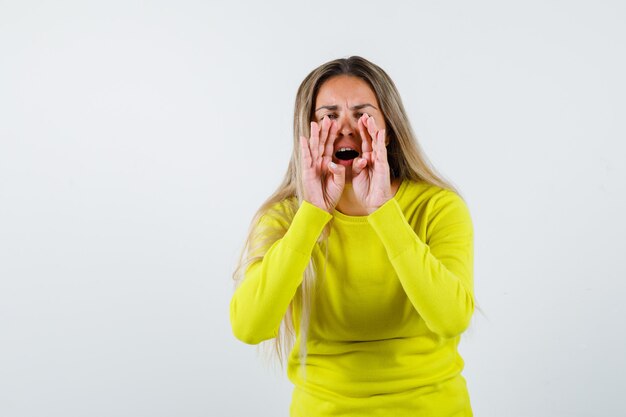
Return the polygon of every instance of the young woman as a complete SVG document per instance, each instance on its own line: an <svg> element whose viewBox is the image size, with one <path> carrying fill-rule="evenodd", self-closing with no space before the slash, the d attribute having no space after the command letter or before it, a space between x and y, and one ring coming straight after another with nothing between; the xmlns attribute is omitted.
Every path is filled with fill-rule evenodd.
<svg viewBox="0 0 626 417"><path fill-rule="evenodd" d="M462 333L468 326L474 309L473 284L473 228L468 208L457 192L431 169L415 139L395 85L382 69L359 56L331 61L310 72L297 92L294 119L294 149L285 178L275 193L262 205L253 221L244 254L235 275L239 283L231 302L231 323L236 338L253 345L273 338L279 357L287 355L288 375L295 386L291 406L291 416L426 416L447 417L472 415L466 384L461 374L464 362L456 350Z"/></svg>

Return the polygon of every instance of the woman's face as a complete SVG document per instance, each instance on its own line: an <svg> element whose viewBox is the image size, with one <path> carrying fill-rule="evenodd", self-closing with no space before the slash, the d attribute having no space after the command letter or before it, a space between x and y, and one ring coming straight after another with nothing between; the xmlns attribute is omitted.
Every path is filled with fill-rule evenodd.
<svg viewBox="0 0 626 417"><path fill-rule="evenodd" d="M350 148L355 150L361 155L361 144L362 140L357 125L359 118L365 113L374 118L377 128L380 130L385 128L384 118L375 94L367 82L358 77L347 75L339 75L329 79L322 84L317 95L314 106L314 121L320 123L325 116L337 124L337 136L334 143L333 156L340 148ZM344 165L349 169L353 161L338 160L334 155L333 162Z"/></svg>

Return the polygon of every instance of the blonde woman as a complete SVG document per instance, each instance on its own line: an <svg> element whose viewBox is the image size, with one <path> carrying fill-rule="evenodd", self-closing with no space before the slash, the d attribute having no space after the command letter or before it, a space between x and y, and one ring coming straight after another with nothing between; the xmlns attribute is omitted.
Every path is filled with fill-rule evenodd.
<svg viewBox="0 0 626 417"><path fill-rule="evenodd" d="M349 416L472 416L466 383L461 374L464 363L457 350L460 336L468 326L474 310L473 281L473 228L468 208L456 191L433 171L418 146L394 83L382 69L359 56L325 63L306 76L297 93L294 118L294 149L284 181L255 215L241 262L235 274L238 285L231 302L231 321L234 335L249 345L273 339L278 355L287 361L287 374L295 386L290 410L293 417Z"/></svg>

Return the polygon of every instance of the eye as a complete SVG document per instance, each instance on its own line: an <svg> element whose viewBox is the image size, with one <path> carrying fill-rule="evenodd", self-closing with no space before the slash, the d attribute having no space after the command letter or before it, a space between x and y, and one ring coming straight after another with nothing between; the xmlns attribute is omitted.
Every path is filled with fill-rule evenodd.
<svg viewBox="0 0 626 417"><path fill-rule="evenodd" d="M333 113L330 114L325 115L325 117L327 117L332 120L337 118L337 115Z"/></svg>

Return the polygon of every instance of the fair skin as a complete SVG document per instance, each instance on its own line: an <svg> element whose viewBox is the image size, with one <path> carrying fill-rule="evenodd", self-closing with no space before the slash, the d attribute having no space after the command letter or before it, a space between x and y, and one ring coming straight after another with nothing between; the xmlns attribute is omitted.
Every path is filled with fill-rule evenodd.
<svg viewBox="0 0 626 417"><path fill-rule="evenodd" d="M304 189L304 199L310 203L331 213L335 209L347 215L369 215L393 197L399 186L399 180L391 181L386 147L387 141L384 118L374 92L364 80L354 76L342 75L330 78L322 84L315 100L315 110L314 119L311 123L311 138L300 137L300 142L302 157L302 174ZM345 160L337 157L340 150L350 150L357 154L356 158Z"/></svg>

